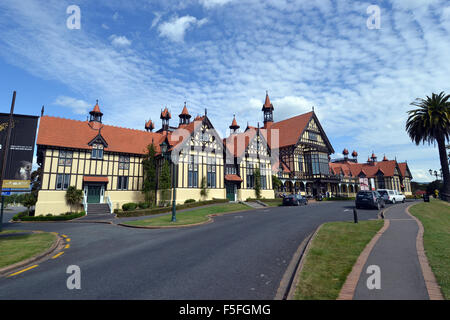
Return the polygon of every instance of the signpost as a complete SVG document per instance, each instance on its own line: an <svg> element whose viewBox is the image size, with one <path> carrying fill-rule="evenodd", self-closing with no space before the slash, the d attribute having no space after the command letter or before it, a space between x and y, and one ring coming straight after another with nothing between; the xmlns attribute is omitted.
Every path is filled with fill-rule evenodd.
<svg viewBox="0 0 450 320"><path fill-rule="evenodd" d="M29 192L30 190L32 165L38 116L14 115L14 111L16 95L16 91L14 91L10 110L10 114L0 113L0 150L1 154L0 161L0 192L2 199L0 214L0 233L2 230L3 216L4 196L9 195L13 192Z"/></svg>

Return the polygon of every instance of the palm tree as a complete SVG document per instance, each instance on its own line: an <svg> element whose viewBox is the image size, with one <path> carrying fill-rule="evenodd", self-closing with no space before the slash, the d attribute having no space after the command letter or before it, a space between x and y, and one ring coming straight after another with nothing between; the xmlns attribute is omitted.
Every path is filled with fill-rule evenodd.
<svg viewBox="0 0 450 320"><path fill-rule="evenodd" d="M449 141L450 133L450 95L446 95L443 91L438 95L433 93L430 99L428 95L426 99L417 99L411 105L419 108L408 112L409 116L406 125L406 129L412 141L418 144L428 142L428 144L437 142L442 170L443 178L442 200L450 201L450 176L449 167L446 150L446 141Z"/></svg>
<svg viewBox="0 0 450 320"><path fill-rule="evenodd" d="M65 197L66 201L70 208L71 213L74 206L76 207L80 205L83 199L83 191L81 190L76 189L76 187L75 186L71 186L67 189Z"/></svg>

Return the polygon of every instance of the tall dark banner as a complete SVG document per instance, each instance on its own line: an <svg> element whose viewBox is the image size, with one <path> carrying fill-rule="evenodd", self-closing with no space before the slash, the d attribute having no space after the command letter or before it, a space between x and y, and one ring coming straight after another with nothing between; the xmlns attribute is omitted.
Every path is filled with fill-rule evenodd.
<svg viewBox="0 0 450 320"><path fill-rule="evenodd" d="M29 189L30 185L32 165L38 118L37 116L19 115L13 115L13 125L11 133L10 144L6 166L5 176L4 177L3 188L8 189ZM0 113L0 146L1 154L3 154L6 141L6 137L8 130L9 118L9 114ZM3 160L3 155L0 158L0 166Z"/></svg>

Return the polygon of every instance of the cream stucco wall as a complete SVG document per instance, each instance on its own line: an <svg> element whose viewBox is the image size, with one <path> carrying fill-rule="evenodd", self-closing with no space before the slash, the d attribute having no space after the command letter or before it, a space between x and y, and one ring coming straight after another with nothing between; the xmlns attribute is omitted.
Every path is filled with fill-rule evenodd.
<svg viewBox="0 0 450 320"><path fill-rule="evenodd" d="M218 199L226 199L226 189L208 189L208 194L205 198L200 195L201 189L193 188L176 188L176 204L183 204L186 200L191 199L198 201ZM161 199L161 190L158 191L157 200L158 204ZM169 201L172 201L172 189L169 192Z"/></svg>
<svg viewBox="0 0 450 320"><path fill-rule="evenodd" d="M36 204L35 211L35 215L46 215L50 213L54 215L57 214L65 213L70 211L70 207L65 203L65 197L66 191L50 191L40 190L38 196L38 200ZM74 211L78 211L82 210L81 204L79 208L73 208Z"/></svg>

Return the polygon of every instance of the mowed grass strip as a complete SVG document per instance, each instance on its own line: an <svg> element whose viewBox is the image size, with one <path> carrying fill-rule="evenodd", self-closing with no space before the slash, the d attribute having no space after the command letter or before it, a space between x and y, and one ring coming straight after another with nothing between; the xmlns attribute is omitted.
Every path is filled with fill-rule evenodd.
<svg viewBox="0 0 450 320"><path fill-rule="evenodd" d="M35 256L49 249L58 238L53 234L43 232L45 233L39 233L20 236L0 237L0 268L8 266ZM23 232L27 231L5 231L0 234Z"/></svg>
<svg viewBox="0 0 450 320"><path fill-rule="evenodd" d="M219 205L208 207L177 213L176 217L177 221L175 222L171 222L171 214L153 218L142 220L127 221L125 224L135 226L151 226L155 227L162 226L172 226L189 225L204 222L208 220L208 215L226 213L247 210L252 210L248 206L241 204L225 204L223 205Z"/></svg>
<svg viewBox="0 0 450 320"><path fill-rule="evenodd" d="M432 200L428 203L423 202L413 206L409 209L410 213L419 219L422 223L424 227L424 247L429 263L443 294L446 300L450 300L450 206L442 201L436 200Z"/></svg>
<svg viewBox="0 0 450 320"><path fill-rule="evenodd" d="M311 244L310 249L306 257L302 271L300 275L294 298L297 300L334 300L338 298L341 289L353 267L357 259L366 246L381 228L384 223L382 220L372 221L361 221L357 224L348 222L334 222L324 224Z"/></svg>

